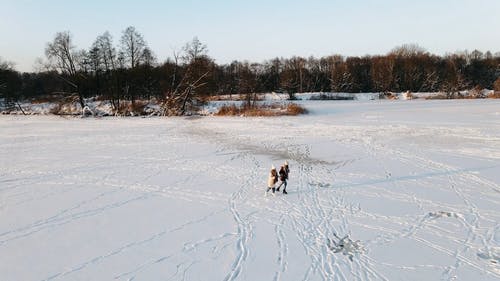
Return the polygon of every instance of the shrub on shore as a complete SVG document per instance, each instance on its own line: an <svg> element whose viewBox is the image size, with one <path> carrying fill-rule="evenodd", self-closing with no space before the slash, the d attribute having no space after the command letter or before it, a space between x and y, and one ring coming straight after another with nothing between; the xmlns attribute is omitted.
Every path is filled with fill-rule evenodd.
<svg viewBox="0 0 500 281"><path fill-rule="evenodd" d="M235 105L223 105L215 115L218 116L236 116L259 117L284 116L294 116L307 113L307 110L303 107L297 104L293 103L286 104L263 104L251 106L243 105L239 106Z"/></svg>

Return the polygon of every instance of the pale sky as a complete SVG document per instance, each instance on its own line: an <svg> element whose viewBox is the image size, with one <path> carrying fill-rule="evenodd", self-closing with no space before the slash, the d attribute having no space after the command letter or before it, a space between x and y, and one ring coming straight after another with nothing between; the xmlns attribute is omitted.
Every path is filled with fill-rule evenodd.
<svg viewBox="0 0 500 281"><path fill-rule="evenodd" d="M172 56L172 50L180 48L195 36L208 46L209 55L222 65L236 59L259 62L276 57L311 56L319 57L334 54L354 56L385 54L393 48L406 43L415 43L433 53L440 55L461 50L500 51L500 0L345 0L287 0L183 0L173 1L133 0L0 0L0 57L15 64L15 68L20 71L32 71L37 56L44 58L44 50L47 43L53 40L55 34L60 31L70 31L77 49L88 49L98 35L108 31L113 35L115 46L119 43L121 32L129 26L134 26L142 34L160 62Z"/></svg>

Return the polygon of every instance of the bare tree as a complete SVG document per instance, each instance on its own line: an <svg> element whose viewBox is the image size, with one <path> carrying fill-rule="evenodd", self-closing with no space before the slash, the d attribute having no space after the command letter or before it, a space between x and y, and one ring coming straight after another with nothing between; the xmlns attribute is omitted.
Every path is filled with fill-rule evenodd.
<svg viewBox="0 0 500 281"><path fill-rule="evenodd" d="M285 60L283 66L280 77L281 87L287 91L290 100L295 99L295 93L299 92L303 92L305 87L305 78L308 73L306 66L307 61L301 57L294 56L290 59Z"/></svg>
<svg viewBox="0 0 500 281"><path fill-rule="evenodd" d="M346 62L342 62L337 65L332 73L331 82L331 87L333 91L338 92L352 92L354 88L353 79L352 74Z"/></svg>
<svg viewBox="0 0 500 281"><path fill-rule="evenodd" d="M125 54L121 51L118 52L116 63L117 61L118 68L123 69L127 68L126 67L126 63Z"/></svg>
<svg viewBox="0 0 500 281"><path fill-rule="evenodd" d="M196 36L191 42L189 42L184 46L182 55L174 54L176 61L176 68L177 66L177 58L180 56L184 62L184 72L181 80L174 90L166 94L166 100L163 105L163 110L165 115L186 115L188 105L192 105L199 101L200 91L207 83L207 78L212 70L210 66L214 63L207 55L207 50L206 45L202 44Z"/></svg>
<svg viewBox="0 0 500 281"><path fill-rule="evenodd" d="M394 60L394 56L378 56L372 58L371 63L371 67L370 72L374 90L378 92L386 92L390 91L393 80Z"/></svg>
<svg viewBox="0 0 500 281"><path fill-rule="evenodd" d="M156 58L152 51L147 47L145 47L142 53L142 54L141 58L143 62L147 67L151 67L155 65L156 63Z"/></svg>
<svg viewBox="0 0 500 281"><path fill-rule="evenodd" d="M98 36L96 40L93 44L93 48L97 48L99 56L102 61L103 66L105 71L116 70L116 50L113 46L112 41L112 37L109 32L106 32L99 36Z"/></svg>
<svg viewBox="0 0 500 281"><path fill-rule="evenodd" d="M81 57L76 50L75 46L73 45L70 33L68 31L64 32L58 32L52 42L48 43L45 52L47 58L49 63L48 65L50 69L55 70L61 75L58 76L74 89L74 92L78 95L80 104L83 109L85 106L84 99L82 93L80 92L78 78L78 66L79 64L78 59Z"/></svg>
<svg viewBox="0 0 500 281"><path fill-rule="evenodd" d="M12 71L14 67L14 63L7 61L3 60L1 56L0 59L0 72L7 71ZM2 74L2 76L0 76L0 97L5 96L5 91L7 87L7 79L5 79Z"/></svg>
<svg viewBox="0 0 500 281"><path fill-rule="evenodd" d="M162 105L163 115L174 116L185 115L187 111L187 106L194 103L193 102L196 96L196 90L206 84L203 80L208 76L208 71L195 80L191 80L189 74L185 74L180 82L173 92L167 93L165 100Z"/></svg>
<svg viewBox="0 0 500 281"><path fill-rule="evenodd" d="M454 55L453 56L449 56L446 60L445 70L445 74L444 79L441 85L441 90L445 92L448 99L458 97L460 91L468 87L468 84L463 73L463 69L460 67L465 63L461 62L466 60L463 56Z"/></svg>
<svg viewBox="0 0 500 281"><path fill-rule="evenodd" d="M298 92L303 92L304 90L304 78L306 70L305 68L306 64L306 60L304 58L300 57L292 57L290 60L290 64L292 68L296 75L297 85L298 83ZM293 96L290 96L290 99L293 99Z"/></svg>
<svg viewBox="0 0 500 281"><path fill-rule="evenodd" d="M130 98L133 108L135 105L136 97L139 93L140 84L137 78L138 71L136 71L139 66L143 61L144 57L144 52L147 47L146 43L141 34L132 25L124 30L121 39L121 51L119 54L119 59L123 59L122 64L133 70L125 72L124 86L122 88L124 96Z"/></svg>
<svg viewBox="0 0 500 281"><path fill-rule="evenodd" d="M174 61L174 65L172 77L171 82L171 89L174 89L177 82L177 77L179 65L180 51L178 51L174 49L173 52Z"/></svg>
<svg viewBox="0 0 500 281"><path fill-rule="evenodd" d="M427 53L426 49L416 44L404 44L400 46L395 48L390 52L389 51L389 55L393 55L401 57L409 57L421 55Z"/></svg>
<svg viewBox="0 0 500 281"><path fill-rule="evenodd" d="M14 68L14 63L9 61L3 60L2 56L1 58L0 56L0 70L13 70Z"/></svg>
<svg viewBox="0 0 500 281"><path fill-rule="evenodd" d="M17 106L25 115L24 111L18 102L21 97L21 90L23 83L21 76L14 68L14 64L15 63L3 60L0 56L0 108L11 109L15 108Z"/></svg>
<svg viewBox="0 0 500 281"><path fill-rule="evenodd" d="M146 47L146 43L141 35L132 25L124 30L121 39L121 50L123 53L126 60L129 64L129 68L134 68L138 66L141 62L141 58Z"/></svg>
<svg viewBox="0 0 500 281"><path fill-rule="evenodd" d="M473 60L479 60L483 59L483 53L480 51L476 49L474 50L470 53L470 59Z"/></svg>
<svg viewBox="0 0 500 281"><path fill-rule="evenodd" d="M7 87L7 82L3 75L0 75L0 97L5 97L6 95L5 91ZM3 60L1 56L0 59L0 74L7 70L11 70L12 68L11 64L8 62Z"/></svg>
<svg viewBox="0 0 500 281"><path fill-rule="evenodd" d="M97 49L97 53L100 65L100 69L104 72L104 80L105 88L103 90L109 98L114 109L118 109L120 102L121 95L120 94L120 90L122 87L118 72L118 68L122 69L125 68L125 59L123 54L118 55L116 49L113 45L113 39L110 33L107 31L97 37L92 46L92 49Z"/></svg>
<svg viewBox="0 0 500 281"><path fill-rule="evenodd" d="M197 37L194 37L191 42L186 43L186 44L183 48L184 55L182 57L185 63L195 63L198 58L207 54L208 50L206 45L201 43Z"/></svg>
<svg viewBox="0 0 500 281"><path fill-rule="evenodd" d="M74 46L71 41L71 36L69 32L60 32L56 34L56 35L52 43L48 43L45 52L51 66L55 69L63 73L71 75L76 75L77 71L76 64L76 51Z"/></svg>
<svg viewBox="0 0 500 281"><path fill-rule="evenodd" d="M96 75L100 72L102 71L102 58L100 55L99 49L97 47L93 46L89 51L87 55L87 63L88 63L90 67L90 71Z"/></svg>
<svg viewBox="0 0 500 281"><path fill-rule="evenodd" d="M236 70L236 74L235 78L237 83L236 85L237 91L240 95L245 95L245 105L250 108L254 106L257 98L255 94L257 83L256 72L257 70L255 65L250 65L249 62L245 62L241 63L235 63Z"/></svg>

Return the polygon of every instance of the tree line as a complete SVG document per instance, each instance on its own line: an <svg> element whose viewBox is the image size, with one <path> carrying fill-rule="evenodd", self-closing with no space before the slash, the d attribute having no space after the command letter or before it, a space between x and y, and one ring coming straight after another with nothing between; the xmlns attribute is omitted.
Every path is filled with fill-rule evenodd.
<svg viewBox="0 0 500 281"><path fill-rule="evenodd" d="M49 96L59 98L75 97L83 109L86 98L97 97L110 101L113 107L118 108L125 101L133 104L140 99L155 99L161 101L166 115L182 115L191 104L215 95L245 95L248 101L258 93L276 92L289 93L291 100L297 92L398 92L402 91L421 92L442 92L453 93L475 87L492 89L500 84L500 53L482 52L476 50L437 56L416 45L411 44L397 47L385 55L350 56L334 55L319 58L309 57L274 58L260 63L236 61L226 64L218 64L208 54L207 46L199 41L196 37L164 62L159 62L143 37L134 27L128 27L123 31L116 47L109 31L99 35L88 49L79 49L74 45L70 32L58 32L46 46L44 59L39 62L39 72L21 73L15 70L12 64L0 59L0 98L6 103Z"/></svg>

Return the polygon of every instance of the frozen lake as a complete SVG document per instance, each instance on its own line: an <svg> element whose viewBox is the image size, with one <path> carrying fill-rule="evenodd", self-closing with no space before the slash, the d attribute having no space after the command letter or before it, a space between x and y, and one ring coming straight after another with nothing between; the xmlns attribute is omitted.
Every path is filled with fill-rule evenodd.
<svg viewBox="0 0 500 281"><path fill-rule="evenodd" d="M197 117L185 118L65 118L50 116L0 116L0 280L358 280L498 280L500 276L500 100L419 101L356 102L302 101L311 114L296 117L256 118ZM264 196L268 172L272 164L279 167L287 159L291 169L287 195ZM345 236L343 247L338 244Z"/></svg>

